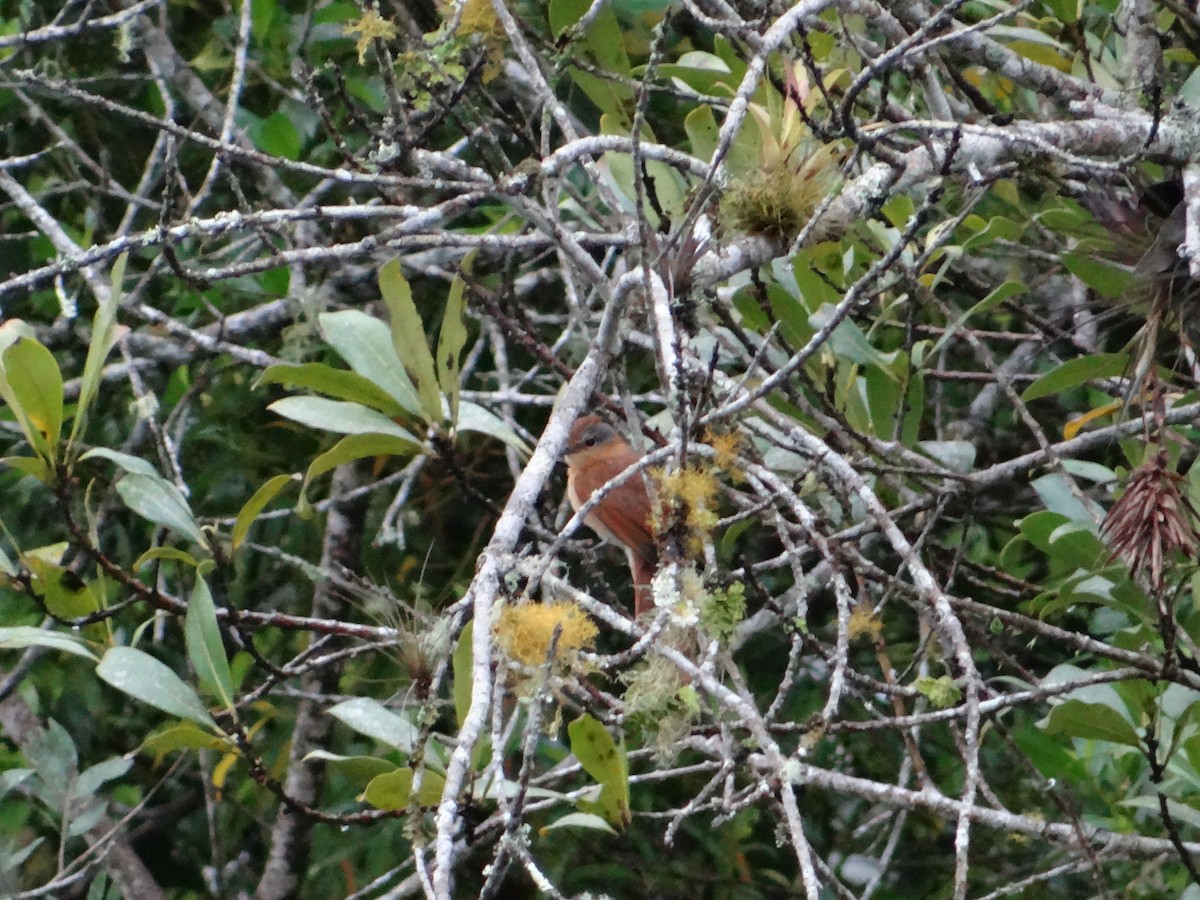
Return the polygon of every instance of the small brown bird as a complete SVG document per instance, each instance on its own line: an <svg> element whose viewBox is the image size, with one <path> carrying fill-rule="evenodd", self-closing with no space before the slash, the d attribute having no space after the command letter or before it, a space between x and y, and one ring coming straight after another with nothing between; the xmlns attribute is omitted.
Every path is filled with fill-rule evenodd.
<svg viewBox="0 0 1200 900"><path fill-rule="evenodd" d="M635 614L639 615L654 607L649 585L657 567L657 548L650 524L651 503L641 472L631 475L607 493L585 518L585 524L606 540L625 549L635 589ZM596 415L579 418L570 431L566 453L568 470L567 497L576 511L600 488L642 458L615 429Z"/></svg>

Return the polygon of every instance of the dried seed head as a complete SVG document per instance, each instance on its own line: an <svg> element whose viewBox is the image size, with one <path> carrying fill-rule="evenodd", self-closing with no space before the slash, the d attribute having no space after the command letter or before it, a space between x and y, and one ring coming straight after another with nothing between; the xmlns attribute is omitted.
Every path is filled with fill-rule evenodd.
<svg viewBox="0 0 1200 900"><path fill-rule="evenodd" d="M1192 524L1197 512L1179 490L1180 475L1169 469L1167 453L1164 449L1131 473L1125 492L1108 512L1101 530L1112 551L1111 559L1119 556L1125 560L1135 576L1144 575L1152 591L1157 593L1162 589L1164 564L1176 551L1193 560L1200 549L1200 534Z"/></svg>

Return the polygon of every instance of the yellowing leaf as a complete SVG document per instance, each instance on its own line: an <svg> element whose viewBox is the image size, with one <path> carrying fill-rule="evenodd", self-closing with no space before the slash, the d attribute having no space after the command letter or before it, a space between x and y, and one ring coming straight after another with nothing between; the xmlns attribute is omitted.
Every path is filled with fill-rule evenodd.
<svg viewBox="0 0 1200 900"><path fill-rule="evenodd" d="M392 339L397 353L417 389L422 411L430 423L442 422L442 403L435 371L434 360L426 339L423 322L412 299L411 288L401 272L399 262L393 259L381 268L378 277L380 289L390 314Z"/></svg>
<svg viewBox="0 0 1200 900"><path fill-rule="evenodd" d="M1063 431L1064 439L1071 439L1077 436L1083 428L1095 420L1116 412L1122 408L1122 401L1113 401L1072 419L1064 426Z"/></svg>

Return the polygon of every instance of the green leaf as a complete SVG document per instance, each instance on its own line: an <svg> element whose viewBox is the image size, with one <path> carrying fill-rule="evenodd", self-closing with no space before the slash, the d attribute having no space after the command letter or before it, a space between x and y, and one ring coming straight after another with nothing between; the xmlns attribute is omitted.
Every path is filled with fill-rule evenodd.
<svg viewBox="0 0 1200 900"><path fill-rule="evenodd" d="M462 630L455 648L452 661L453 669L453 691L457 724L461 727L466 718L471 700L473 682L472 678L473 666L472 652L473 642L473 621L469 621Z"/></svg>
<svg viewBox="0 0 1200 900"><path fill-rule="evenodd" d="M671 78L680 84L702 94L717 97L728 98L733 95L735 89L731 86L732 74L727 64L721 57L705 51L691 50L682 54L676 62L662 65L657 68L656 73L659 77ZM693 140L693 153L703 159L710 159L715 146L701 154ZM712 117L711 107L707 116Z"/></svg>
<svg viewBox="0 0 1200 900"><path fill-rule="evenodd" d="M1175 821L1186 825L1191 829L1200 829L1200 811L1185 803L1169 798L1167 802L1168 810ZM1160 814L1160 804L1157 796L1146 795L1117 801L1118 805L1150 811L1157 818Z"/></svg>
<svg viewBox="0 0 1200 900"><path fill-rule="evenodd" d="M1200 735L1195 735L1183 741L1182 748L1189 764L1195 772L1200 773Z"/></svg>
<svg viewBox="0 0 1200 900"><path fill-rule="evenodd" d="M120 756L111 758L91 766L82 771L72 786L72 796L79 798L91 796L106 783L127 773L133 764L133 758Z"/></svg>
<svg viewBox="0 0 1200 900"><path fill-rule="evenodd" d="M810 321L810 313L801 301L778 284L768 284L767 295L773 315L779 323L785 338L791 346L796 348L804 346L814 333L814 328ZM756 305L751 298L750 303Z"/></svg>
<svg viewBox="0 0 1200 900"><path fill-rule="evenodd" d="M49 483L53 476L53 470L44 459L36 457L22 457L5 457L0 460L5 465L23 474L31 477L43 483Z"/></svg>
<svg viewBox="0 0 1200 900"><path fill-rule="evenodd" d="M1075 738L1102 740L1137 748L1141 747L1139 737L1130 722L1112 707L1101 703L1091 703L1078 700L1067 700L1052 708L1044 726L1047 733L1064 735Z"/></svg>
<svg viewBox="0 0 1200 900"><path fill-rule="evenodd" d="M252 33L259 45L266 44L271 24L277 9L277 0L243 0L243 2L252 2L251 12L252 22Z"/></svg>
<svg viewBox="0 0 1200 900"><path fill-rule="evenodd" d="M259 487L238 513L231 535L231 548L236 551L244 540L252 524L274 498L289 484L299 479L295 474L282 474L273 477Z"/></svg>
<svg viewBox="0 0 1200 900"><path fill-rule="evenodd" d="M61 619L74 619L90 615L98 611L100 607L98 599L91 587L74 572L60 566L61 553L54 555L31 553L24 556L25 563L34 576L33 586L50 614Z"/></svg>
<svg viewBox="0 0 1200 900"><path fill-rule="evenodd" d="M347 363L353 371L379 386L411 415L420 411L420 402L394 345L389 327L384 321L357 310L345 310L320 314L319 319L322 336Z"/></svg>
<svg viewBox="0 0 1200 900"><path fill-rule="evenodd" d="M16 565L5 551L0 546L0 575L15 576L18 570Z"/></svg>
<svg viewBox="0 0 1200 900"><path fill-rule="evenodd" d="M12 626L10 627L0 627L0 650L25 649L32 646L39 646L48 649L61 651L96 661L98 660L82 640L73 636L30 626Z"/></svg>
<svg viewBox="0 0 1200 900"><path fill-rule="evenodd" d="M627 826L631 820L629 800L628 763L623 748L619 747L600 722L587 713L569 724L568 731L572 751L586 772L602 786L600 805L608 821L615 826Z"/></svg>
<svg viewBox="0 0 1200 900"><path fill-rule="evenodd" d="M1027 290L1026 286L1022 282L1015 280L1008 280L994 289L982 300L977 303L959 317L955 322L953 327L947 328L945 332L925 355L926 360L936 358L944 344L956 337L961 327L965 326L968 320L983 314L1008 299Z"/></svg>
<svg viewBox="0 0 1200 900"><path fill-rule="evenodd" d="M1094 524L1089 522L1067 522L1055 528L1049 535L1049 554L1069 568L1085 568L1090 569L1102 563L1109 556L1109 551L1097 535Z"/></svg>
<svg viewBox="0 0 1200 900"><path fill-rule="evenodd" d="M396 748L411 756L420 737L418 728L409 720L387 709L373 699L360 697L344 701L326 711L355 731Z"/></svg>
<svg viewBox="0 0 1200 900"><path fill-rule="evenodd" d="M342 439L329 450L314 459L306 473L302 488L302 495L306 493L310 484L317 478L340 465L357 459L380 456L410 456L420 452L422 448L412 440L388 434L379 434L370 433L350 435Z"/></svg>
<svg viewBox="0 0 1200 900"><path fill-rule="evenodd" d="M970 217L984 225L975 234L963 240L960 248L965 252L975 251L998 240L1016 241L1020 239L1023 230L1021 226L1009 218L998 216L985 223L978 217Z"/></svg>
<svg viewBox="0 0 1200 900"><path fill-rule="evenodd" d="M377 776L370 781L360 798L377 809L392 810L402 810L407 808L412 797L413 770L405 766ZM445 777L425 769L416 798L417 805L425 807L433 807L440 803L442 793L445 783Z"/></svg>
<svg viewBox="0 0 1200 900"><path fill-rule="evenodd" d="M502 441L527 456L530 452L530 446L496 414L472 402L462 402L459 409L458 432L467 431L481 433Z"/></svg>
<svg viewBox="0 0 1200 900"><path fill-rule="evenodd" d="M751 330L763 335L772 326L769 318L755 300L756 291L743 287L734 294L732 301L734 307L740 315L742 324ZM777 286L773 284L768 286L768 291Z"/></svg>
<svg viewBox="0 0 1200 900"><path fill-rule="evenodd" d="M1081 385L1094 379L1120 376L1128 367L1130 362L1129 353L1112 353L1086 356L1070 359L1041 376L1026 388L1022 395L1022 400L1029 402L1055 394Z"/></svg>
<svg viewBox="0 0 1200 900"><path fill-rule="evenodd" d="M1031 485L1048 510L1058 513L1073 521L1081 522L1095 526L1096 522L1103 519L1104 511L1092 501L1085 498L1082 502L1076 494L1072 492L1070 482L1063 474L1052 472L1032 480Z"/></svg>
<svg viewBox="0 0 1200 900"><path fill-rule="evenodd" d="M579 21L588 9L588 5L577 0L554 0L547 6L548 19L551 31L556 39L560 38L565 31Z"/></svg>
<svg viewBox="0 0 1200 900"><path fill-rule="evenodd" d="M157 765L166 754L180 750L198 749L219 752L230 752L236 749L236 745L228 738L200 728L191 722L183 722L167 726L153 733L145 739L139 748L139 752L155 755Z"/></svg>
<svg viewBox="0 0 1200 900"><path fill-rule="evenodd" d="M1126 295L1133 283L1135 276L1130 271L1102 261L1091 253L1072 253L1062 257L1064 265L1086 285L1107 299L1114 299Z"/></svg>
<svg viewBox="0 0 1200 900"><path fill-rule="evenodd" d="M28 841L23 847L4 852L3 863L5 871L17 871L34 852L45 843L45 838L38 837ZM103 882L106 878L105 873L101 873L93 882L93 888L96 883ZM90 888L89 895L85 900L93 900ZM102 896L101 900L106 900Z"/></svg>
<svg viewBox="0 0 1200 900"><path fill-rule="evenodd" d="M151 522L168 528L190 539L204 548L208 547L207 541L196 522L189 505L178 488L160 476L133 472L123 476L116 484L116 491L131 510Z"/></svg>
<svg viewBox="0 0 1200 900"><path fill-rule="evenodd" d="M925 676L914 680L914 688L931 701L935 708L942 709L953 707L961 700L962 692L950 676L943 675L937 678Z"/></svg>
<svg viewBox="0 0 1200 900"><path fill-rule="evenodd" d="M129 253L122 253L115 262L110 275L110 290L106 297L102 297L93 318L91 339L80 383L79 395L68 443L68 448L73 447L85 428L88 414L100 387L103 366L117 340L116 314L122 297L122 283Z"/></svg>
<svg viewBox="0 0 1200 900"><path fill-rule="evenodd" d="M373 408L391 417L405 416L409 411L389 393L365 376L355 372L337 369L323 363L309 363L301 365L289 364L270 365L257 380L256 385L275 383L294 388L306 388L340 400L350 401Z"/></svg>
<svg viewBox="0 0 1200 900"><path fill-rule="evenodd" d="M863 365L875 366L891 379L896 380L896 375L892 372L889 358L881 353L871 344L866 335L858 325L846 318L837 325L830 336L828 345L836 356ZM835 309L831 306L823 306L810 316L810 324L815 332L820 329L830 319Z"/></svg>
<svg viewBox="0 0 1200 900"><path fill-rule="evenodd" d="M37 341L23 337L6 348L0 357L3 373L4 399L9 402L27 438L39 456L52 464L56 459L63 421L63 385L61 373L52 353Z"/></svg>
<svg viewBox="0 0 1200 900"><path fill-rule="evenodd" d="M378 279L379 286L390 315L392 340L396 351L416 387L422 411L430 424L442 422L443 417L442 403L435 372L434 360L425 336L424 325L413 301L409 284L402 274L399 262L393 259L380 268Z"/></svg>
<svg viewBox="0 0 1200 900"><path fill-rule="evenodd" d="M96 670L99 677L119 690L170 715L185 719L216 730L216 724L195 691L167 666L149 654L132 647L113 647L107 651Z"/></svg>
<svg viewBox="0 0 1200 900"><path fill-rule="evenodd" d="M438 381L442 394L446 397L449 408L449 420L452 427L458 421L460 358L467 339L467 332L463 316L466 310L465 281L460 277L456 277L452 282L440 330L437 354Z"/></svg>
<svg viewBox="0 0 1200 900"><path fill-rule="evenodd" d="M1073 24L1079 20L1081 13L1082 0L1042 0L1046 7L1065 24Z"/></svg>
<svg viewBox="0 0 1200 900"><path fill-rule="evenodd" d="M383 758L368 756L345 756L318 749L310 752L302 759L305 763L320 762L365 787L374 777L397 770L396 765Z"/></svg>
<svg viewBox="0 0 1200 900"><path fill-rule="evenodd" d="M607 821L600 816L589 813L575 812L562 816L539 830L539 834L544 834L549 831L564 828L581 828L606 832L610 834L618 834Z"/></svg>
<svg viewBox="0 0 1200 900"><path fill-rule="evenodd" d="M151 548L142 554L133 565L133 569L137 570L147 563L152 561L163 560L178 562L193 568L199 567L202 563L191 554L178 548L164 546ZM212 560L206 560L210 565Z"/></svg>
<svg viewBox="0 0 1200 900"><path fill-rule="evenodd" d="M158 471L150 462L126 453L101 447L90 450L81 457L81 461L96 458L100 458L110 460L127 472L142 474L158 477Z"/></svg>
<svg viewBox="0 0 1200 900"><path fill-rule="evenodd" d="M975 444L967 441L947 441L927 440L917 442L916 449L932 458L951 471L965 474L972 471L976 458L977 448Z"/></svg>
<svg viewBox="0 0 1200 900"><path fill-rule="evenodd" d="M302 145L300 135L288 116L283 111L277 111L260 122L255 127L250 129L254 142L263 152L289 160L299 160Z"/></svg>
<svg viewBox="0 0 1200 900"><path fill-rule="evenodd" d="M309 396L296 396L284 398L268 405L268 409L282 416L312 428L343 434L384 434L403 439L420 447L420 441L408 431L380 412L360 404Z"/></svg>
<svg viewBox="0 0 1200 900"><path fill-rule="evenodd" d="M711 158L718 144L719 128L712 110L708 105L701 105L689 113L684 119L684 127L690 143L693 155L700 159L707 160Z"/></svg>
<svg viewBox="0 0 1200 900"><path fill-rule="evenodd" d="M197 675L202 691L219 701L228 710L233 711L234 690L227 656L225 652L215 606L211 592L202 576L197 575L185 618L185 636L189 659Z"/></svg>

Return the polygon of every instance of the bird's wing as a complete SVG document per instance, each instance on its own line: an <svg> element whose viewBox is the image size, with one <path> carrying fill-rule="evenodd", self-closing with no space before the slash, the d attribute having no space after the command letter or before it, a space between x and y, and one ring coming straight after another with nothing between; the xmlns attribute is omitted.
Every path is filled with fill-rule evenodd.
<svg viewBox="0 0 1200 900"><path fill-rule="evenodd" d="M621 543L630 548L642 559L652 562L656 559L655 542L650 528L651 510L649 497L641 472L632 475L608 492L603 500L588 516L588 525L603 534L608 533ZM585 502L595 492L638 460L638 456L630 449L623 453L614 453L602 460L595 460L575 473L573 488L580 501Z"/></svg>

